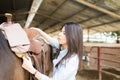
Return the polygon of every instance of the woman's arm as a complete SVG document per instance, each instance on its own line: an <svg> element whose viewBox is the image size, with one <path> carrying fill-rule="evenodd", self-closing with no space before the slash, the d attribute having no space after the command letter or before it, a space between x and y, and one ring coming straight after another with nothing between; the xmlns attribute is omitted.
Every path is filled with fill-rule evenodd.
<svg viewBox="0 0 120 80"><path fill-rule="evenodd" d="M37 28L31 28L31 29L37 30L43 38L44 38L54 47L59 48L59 44L58 40L53 38L43 31L41 29Z"/></svg>
<svg viewBox="0 0 120 80"><path fill-rule="evenodd" d="M30 58L31 57L23 57L23 62L22 67L26 70L32 74L34 74L37 79L40 80L41 73L33 67L32 62Z"/></svg>
<svg viewBox="0 0 120 80"><path fill-rule="evenodd" d="M47 76L42 74L37 70L33 67L32 62L30 58L31 57L26 56L28 57L23 57L23 62L22 67L26 70L32 74L39 80L40 80L42 79L41 78L42 75L44 78L44 79L41 80L44 80L49 80L51 79Z"/></svg>
<svg viewBox="0 0 120 80"><path fill-rule="evenodd" d="M41 36L45 38L48 42L51 41L49 40L53 38L46 33L40 29L38 28L32 28L34 27L30 28L31 29L37 30L40 34Z"/></svg>
<svg viewBox="0 0 120 80"><path fill-rule="evenodd" d="M72 57L66 62L65 60L65 63L62 65L61 66L53 76L54 77L49 77L39 72L32 66L31 59L27 58L23 58L23 63L22 67L28 71L32 74L34 74L37 79L40 80L69 80L67 79L72 80L75 78L78 68L78 66L79 60L77 55L76 55Z"/></svg>

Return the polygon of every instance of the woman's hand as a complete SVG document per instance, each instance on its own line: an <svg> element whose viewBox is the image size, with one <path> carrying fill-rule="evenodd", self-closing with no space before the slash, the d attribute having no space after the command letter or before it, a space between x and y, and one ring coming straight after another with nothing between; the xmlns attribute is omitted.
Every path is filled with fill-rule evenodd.
<svg viewBox="0 0 120 80"><path fill-rule="evenodd" d="M23 57L23 62L22 66L24 69L28 71L32 74L34 74L37 70L33 67L32 63L31 58L27 56L28 57Z"/></svg>

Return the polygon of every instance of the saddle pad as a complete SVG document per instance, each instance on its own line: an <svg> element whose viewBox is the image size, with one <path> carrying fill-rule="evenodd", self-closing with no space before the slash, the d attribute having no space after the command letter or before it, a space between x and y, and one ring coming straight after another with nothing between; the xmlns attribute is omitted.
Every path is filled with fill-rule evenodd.
<svg viewBox="0 0 120 80"><path fill-rule="evenodd" d="M26 53L23 53L15 52L16 56L20 58L26 57Z"/></svg>
<svg viewBox="0 0 120 80"><path fill-rule="evenodd" d="M28 38L26 33L20 25L21 24L15 23L13 24L12 24L6 27L4 27L5 33L5 34L7 37L9 44L13 51L16 51L17 49L17 52L24 52L28 51L28 50L30 46L30 42Z"/></svg>

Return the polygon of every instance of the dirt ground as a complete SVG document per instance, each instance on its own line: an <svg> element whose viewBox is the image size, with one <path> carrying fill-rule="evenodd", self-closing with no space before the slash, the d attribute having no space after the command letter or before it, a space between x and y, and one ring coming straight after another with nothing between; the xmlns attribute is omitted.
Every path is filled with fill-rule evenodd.
<svg viewBox="0 0 120 80"><path fill-rule="evenodd" d="M94 70L81 70L83 71L78 71L76 78L76 80L99 80L98 75L98 71ZM115 78L114 76L108 75L107 75L103 73L102 76L102 80L120 80L120 78ZM114 71L116 73L119 75L120 75L120 72L118 72ZM113 70L111 71L113 72ZM51 76L51 75L50 74L50 76ZM69 80L69 79L68 78L68 80Z"/></svg>
<svg viewBox="0 0 120 80"><path fill-rule="evenodd" d="M98 77L98 72L94 70L83 70L85 71L78 72L77 77L76 75L76 80L99 80ZM114 77L114 76L103 74L102 75L102 80L120 80L120 77L119 79ZM120 74L119 72L118 74Z"/></svg>

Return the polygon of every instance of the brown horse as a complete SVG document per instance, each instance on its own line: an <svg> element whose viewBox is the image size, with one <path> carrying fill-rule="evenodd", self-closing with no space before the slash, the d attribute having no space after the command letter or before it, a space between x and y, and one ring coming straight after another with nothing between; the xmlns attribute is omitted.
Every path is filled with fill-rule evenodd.
<svg viewBox="0 0 120 80"><path fill-rule="evenodd" d="M2 30L0 30L0 80L30 80L30 76L29 72L28 72L22 68L22 59L17 57L14 52L12 52L8 43L8 42L5 37L3 33L2 34ZM47 68L51 65L48 65L49 64L45 61L47 60L51 61L49 60L50 58L46 59L44 59L45 64L47 65L45 73L46 75L46 71L47 73L48 74L50 70ZM43 48L46 48L45 46L49 46L44 43L44 46ZM48 51L46 54L46 50L44 49L45 53L45 55L47 55ZM39 59L40 58L42 57L39 57L40 55L35 55L38 56ZM41 60L43 59L40 59L37 61ZM41 63L38 64L42 65ZM48 57L49 57L51 56L46 56ZM42 49L41 51L43 51Z"/></svg>
<svg viewBox="0 0 120 80"><path fill-rule="evenodd" d="M20 59L12 52L6 39L5 38L5 37L1 30L0 31L0 80L29 80L29 73L23 69L21 65L22 65L22 59Z"/></svg>

